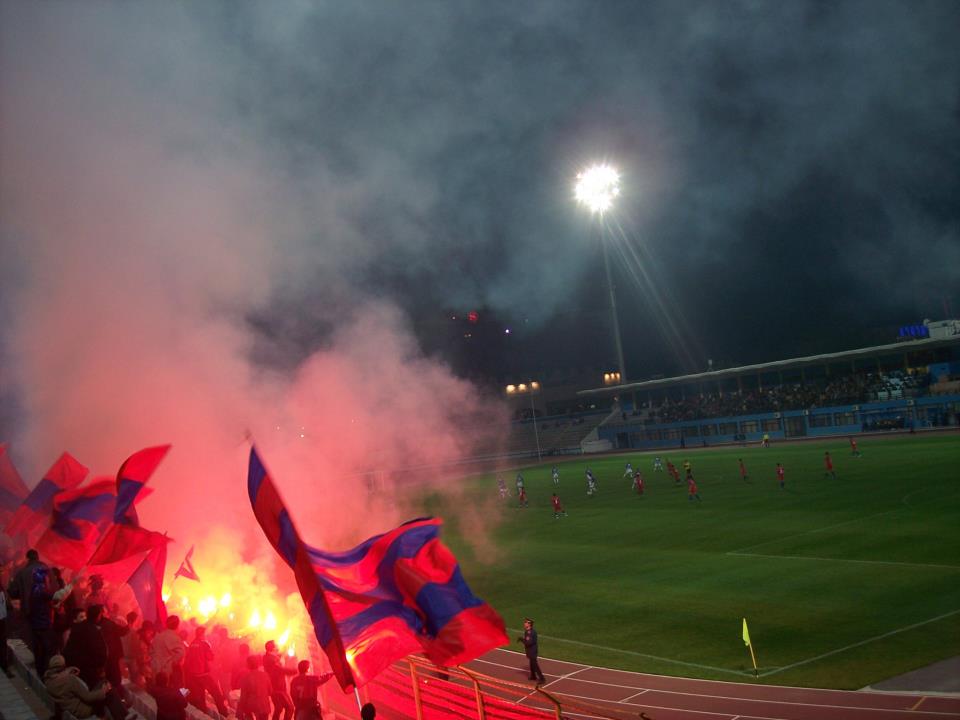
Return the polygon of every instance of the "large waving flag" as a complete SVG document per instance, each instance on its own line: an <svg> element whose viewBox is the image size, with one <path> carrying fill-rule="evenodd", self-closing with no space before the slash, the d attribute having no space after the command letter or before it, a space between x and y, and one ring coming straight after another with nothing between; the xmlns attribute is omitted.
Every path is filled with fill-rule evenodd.
<svg viewBox="0 0 960 720"><path fill-rule="evenodd" d="M117 474L116 501L113 521L118 524L139 525L134 505L138 495L156 468L171 448L170 444L143 449L133 454L123 463Z"/></svg>
<svg viewBox="0 0 960 720"><path fill-rule="evenodd" d="M162 597L162 582L166 566L167 545L170 539L164 534L124 524L114 524L108 530L88 562L90 572L95 572L105 578L128 583L140 607L143 619L153 622L165 622L166 610Z"/></svg>
<svg viewBox="0 0 960 720"><path fill-rule="evenodd" d="M45 561L75 570L83 567L95 549L101 534L111 524L116 500L116 484L111 478L99 478L84 486L59 493L55 497L51 524L38 541L36 547Z"/></svg>
<svg viewBox="0 0 960 720"><path fill-rule="evenodd" d="M96 549L101 536L112 524L117 500L116 496L117 486L114 478L95 478L86 485L59 493L54 498L54 508L50 526L35 544L44 561L74 570L84 567ZM136 499L141 500L149 496L145 490Z"/></svg>
<svg viewBox="0 0 960 720"><path fill-rule="evenodd" d="M54 508L54 498L57 493L74 488L84 481L88 473L88 469L67 452L64 452L46 473L38 484L27 496L5 527L5 532L12 537L21 534L26 535L29 545L37 538L32 535L38 534L49 521Z"/></svg>
<svg viewBox="0 0 960 720"><path fill-rule="evenodd" d="M6 523L12 517L28 494L28 490L12 462L7 452L5 444L0 443L0 523Z"/></svg>
<svg viewBox="0 0 960 720"><path fill-rule="evenodd" d="M89 574L100 574L104 579L119 582L126 582L145 558L161 547L165 548L170 539L164 534L129 525L121 525L113 524L104 534L95 550L87 562Z"/></svg>
<svg viewBox="0 0 960 720"><path fill-rule="evenodd" d="M494 610L471 592L461 573L455 556L439 541L440 519L426 518L410 521L387 533L373 537L347 552L327 552L307 546L300 538L275 487L255 450L251 450L247 488L255 514L270 543L293 569L317 637L343 690L364 685L396 660L420 651L440 667L461 664L508 642L503 621Z"/></svg>

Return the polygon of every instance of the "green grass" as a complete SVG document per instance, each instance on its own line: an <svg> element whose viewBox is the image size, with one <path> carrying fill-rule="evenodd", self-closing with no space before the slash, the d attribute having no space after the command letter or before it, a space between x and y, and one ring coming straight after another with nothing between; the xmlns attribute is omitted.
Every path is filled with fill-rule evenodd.
<svg viewBox="0 0 960 720"><path fill-rule="evenodd" d="M550 508L550 463L523 469L531 507L517 510L514 497L499 503L493 476L470 480L468 496L474 505L492 504L491 532L497 551L494 562L480 561L461 534L454 510L444 512L445 499L433 498L434 510L449 518L445 539L461 559L463 570L475 592L493 605L511 628L519 628L524 616L536 617L543 656L638 671L736 681L753 676L749 653L741 640L741 617L747 617L763 683L855 689L959 653L960 639L960 436L861 440L862 458L852 458L846 439L788 445L665 453L677 464L691 460L703 503L688 502L686 487L651 469L654 452L562 462L559 494L570 516L555 521ZM648 491L639 498L621 474L628 459L644 471ZM583 471L589 465L598 477L599 495L587 498ZM833 456L838 479L824 478L822 459L827 448ZM786 468L786 490L779 489L773 468L779 460ZM745 460L750 480L741 481L736 458ZM515 473L503 473L512 491Z"/></svg>

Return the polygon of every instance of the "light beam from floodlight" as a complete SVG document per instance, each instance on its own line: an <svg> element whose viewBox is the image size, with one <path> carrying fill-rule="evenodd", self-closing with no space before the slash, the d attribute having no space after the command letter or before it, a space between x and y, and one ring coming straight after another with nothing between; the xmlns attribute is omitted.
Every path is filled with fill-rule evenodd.
<svg viewBox="0 0 960 720"><path fill-rule="evenodd" d="M591 166L577 174L574 190L576 200L594 213L603 213L612 207L614 200L620 193L620 177L618 171L606 163Z"/></svg>
<svg viewBox="0 0 960 720"><path fill-rule="evenodd" d="M601 215L612 207L614 199L620 195L620 174L614 167L604 163L593 165L577 174L574 192L577 202L586 207L593 213ZM627 372L624 359L623 347L617 309L615 288L611 273L607 242L601 221L599 229L609 295L615 345L620 375L619 383L627 383Z"/></svg>

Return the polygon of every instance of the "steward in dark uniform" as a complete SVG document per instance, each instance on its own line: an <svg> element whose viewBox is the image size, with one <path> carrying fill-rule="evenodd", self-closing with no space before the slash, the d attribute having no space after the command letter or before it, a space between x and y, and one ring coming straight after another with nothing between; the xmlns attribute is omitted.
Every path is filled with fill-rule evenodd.
<svg viewBox="0 0 960 720"><path fill-rule="evenodd" d="M533 626L533 620L527 617L524 622L524 633L522 637L518 637L517 641L523 643L526 656L529 662L529 679L536 680L538 685L545 683L545 678L538 664L538 644L537 633Z"/></svg>

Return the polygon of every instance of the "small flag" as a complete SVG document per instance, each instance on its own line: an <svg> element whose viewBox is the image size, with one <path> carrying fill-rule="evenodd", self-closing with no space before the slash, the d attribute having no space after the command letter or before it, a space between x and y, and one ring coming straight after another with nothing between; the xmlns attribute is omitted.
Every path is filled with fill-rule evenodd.
<svg viewBox="0 0 960 720"><path fill-rule="evenodd" d="M742 638L746 646L750 646L751 642L749 633L746 619L743 617L742 634Z"/></svg>
<svg viewBox="0 0 960 720"><path fill-rule="evenodd" d="M199 582L200 580L195 570L192 565L191 558L194 551L194 546L191 546L183 560L174 575L174 578L182 577Z"/></svg>
<svg viewBox="0 0 960 720"><path fill-rule="evenodd" d="M116 487L116 502L113 519L115 523L120 524L138 525L139 523L133 506L138 494L171 447L170 444L142 449L130 456L122 465L117 474Z"/></svg>

